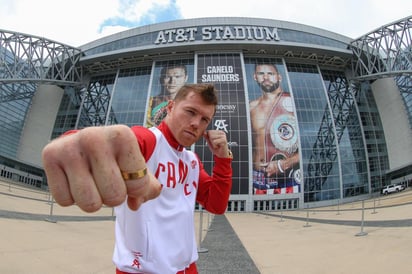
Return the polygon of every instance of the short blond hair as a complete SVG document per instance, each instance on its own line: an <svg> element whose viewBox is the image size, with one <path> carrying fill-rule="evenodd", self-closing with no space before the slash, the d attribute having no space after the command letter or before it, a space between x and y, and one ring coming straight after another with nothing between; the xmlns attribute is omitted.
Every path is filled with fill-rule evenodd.
<svg viewBox="0 0 412 274"><path fill-rule="evenodd" d="M173 100L177 102L182 100L186 98L187 95L191 92L193 92L200 95L203 100L206 104L211 105L217 106L218 102L217 91L214 86L215 85L209 84L184 84L179 90Z"/></svg>

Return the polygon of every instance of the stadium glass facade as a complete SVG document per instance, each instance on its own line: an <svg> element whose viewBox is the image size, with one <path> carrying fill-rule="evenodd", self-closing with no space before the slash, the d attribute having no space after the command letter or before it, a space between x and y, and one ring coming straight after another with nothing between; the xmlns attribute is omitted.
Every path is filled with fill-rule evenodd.
<svg viewBox="0 0 412 274"><path fill-rule="evenodd" d="M332 204L342 200L358 199L366 195L371 195L390 182L387 145L379 111L372 92L371 81L356 80L353 67L354 57L349 38L323 30L282 21L244 18L206 18L176 21L137 28L86 44L72 54L80 57L68 64L81 71L73 81L60 82L62 77L52 78L63 91L56 117L50 137L55 138L69 129L116 124L154 126L164 117L162 108L167 97L166 86L176 86L180 83L213 83L219 91L219 104L210 128L224 130L228 137L230 148L234 154L233 169L233 185L227 211L279 210L301 208L305 205ZM21 98L11 96L18 88L16 83L4 82L1 90L3 99L0 103L1 131L0 154L6 159L16 159L20 136L34 91ZM265 98L258 70L263 67L275 69L281 93L269 108L262 107ZM190 148L200 156L207 170L212 171L212 157L203 139ZM404 98L410 97L411 87L410 83L411 71L409 66L409 74L403 77ZM17 62L3 45L2 50L8 64ZM36 89L36 80L34 84L18 83L28 89ZM267 171L273 165L278 168L277 173L269 175ZM405 105L410 108L410 100L406 99Z"/></svg>

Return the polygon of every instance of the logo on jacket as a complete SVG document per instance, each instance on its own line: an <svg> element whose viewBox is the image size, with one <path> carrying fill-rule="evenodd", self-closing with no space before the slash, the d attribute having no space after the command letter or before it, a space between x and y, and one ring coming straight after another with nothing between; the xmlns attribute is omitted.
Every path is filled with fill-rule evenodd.
<svg viewBox="0 0 412 274"><path fill-rule="evenodd" d="M133 251L132 253L135 258L132 263L131 267L135 267L135 268L139 269L141 268L141 264L139 260L142 256L142 253L137 251Z"/></svg>

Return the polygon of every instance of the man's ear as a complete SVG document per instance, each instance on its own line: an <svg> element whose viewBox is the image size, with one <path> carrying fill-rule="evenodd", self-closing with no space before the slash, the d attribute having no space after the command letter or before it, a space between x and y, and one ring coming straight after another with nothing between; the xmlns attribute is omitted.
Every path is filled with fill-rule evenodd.
<svg viewBox="0 0 412 274"><path fill-rule="evenodd" d="M175 101L173 100L168 100L168 103L166 109L167 109L167 113L170 113L172 110L175 104Z"/></svg>

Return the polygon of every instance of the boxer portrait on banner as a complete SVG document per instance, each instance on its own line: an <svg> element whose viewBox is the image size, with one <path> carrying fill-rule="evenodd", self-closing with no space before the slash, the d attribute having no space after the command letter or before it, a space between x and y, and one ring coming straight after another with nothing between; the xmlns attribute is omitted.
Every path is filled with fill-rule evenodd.
<svg viewBox="0 0 412 274"><path fill-rule="evenodd" d="M281 84L282 78L277 68L274 64L256 64L253 76L262 93L260 97L250 102L250 113L252 130L253 148L253 186L255 194L275 194L296 193L300 192L301 175L299 164L299 159L297 125L296 119L294 113L294 105L289 93L283 90Z"/></svg>

